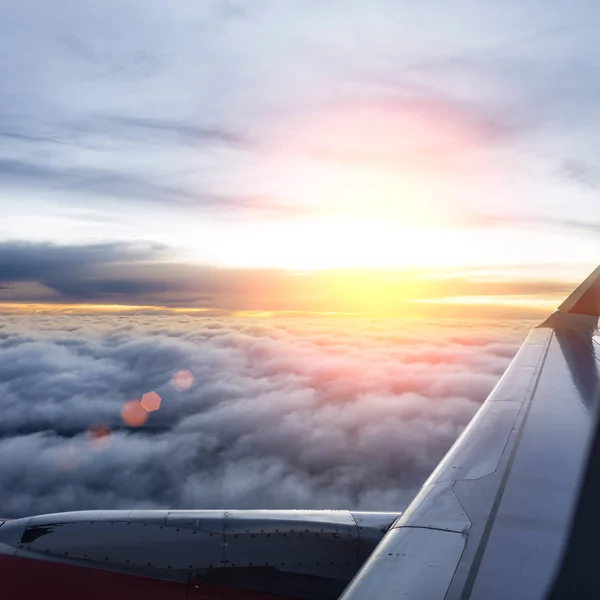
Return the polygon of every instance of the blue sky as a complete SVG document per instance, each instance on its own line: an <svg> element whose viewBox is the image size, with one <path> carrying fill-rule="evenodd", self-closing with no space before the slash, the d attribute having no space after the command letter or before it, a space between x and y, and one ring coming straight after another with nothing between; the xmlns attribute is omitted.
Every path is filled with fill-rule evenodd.
<svg viewBox="0 0 600 600"><path fill-rule="evenodd" d="M113 301L133 299L106 272L127 260L130 274L155 282L172 300L180 292L144 273L153 264L200 265L214 269L379 269L544 266L577 279L597 264L600 255L599 84L597 73L600 6L595 1L482 3L473 1L327 1L182 2L125 0L118 2L5 0L0 7L0 230L0 265L8 263L16 242L41 258L51 242L55 251L86 257L100 247L115 253L102 274L88 272L98 294L106 281ZM5 300L73 299L64 290L13 272L0 275Z"/></svg>

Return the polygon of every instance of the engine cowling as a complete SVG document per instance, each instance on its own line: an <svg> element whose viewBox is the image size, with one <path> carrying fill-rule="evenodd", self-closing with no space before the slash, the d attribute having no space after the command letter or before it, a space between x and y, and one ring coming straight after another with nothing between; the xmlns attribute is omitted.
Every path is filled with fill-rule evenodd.
<svg viewBox="0 0 600 600"><path fill-rule="evenodd" d="M192 592L223 587L275 594L285 597L320 599L337 598L379 542L398 514L342 511L253 510L207 511L135 511L87 511L44 515L5 522L0 529L0 552L16 557L41 560L187 584Z"/></svg>

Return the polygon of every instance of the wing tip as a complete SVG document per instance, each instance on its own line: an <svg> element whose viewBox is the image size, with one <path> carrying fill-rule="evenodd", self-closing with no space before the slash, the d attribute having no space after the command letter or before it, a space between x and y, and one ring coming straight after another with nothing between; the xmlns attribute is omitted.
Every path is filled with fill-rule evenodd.
<svg viewBox="0 0 600 600"><path fill-rule="evenodd" d="M587 327L597 328L600 315L600 265L591 274L558 308L540 327L573 327L577 328L581 326Z"/></svg>
<svg viewBox="0 0 600 600"><path fill-rule="evenodd" d="M592 274L563 302L558 309L559 312L566 313L600 317L600 266L598 266Z"/></svg>

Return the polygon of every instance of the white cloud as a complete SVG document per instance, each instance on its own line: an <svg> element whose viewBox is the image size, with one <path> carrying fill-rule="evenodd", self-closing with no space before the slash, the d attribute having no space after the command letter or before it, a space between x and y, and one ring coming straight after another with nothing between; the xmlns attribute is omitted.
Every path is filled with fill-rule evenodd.
<svg viewBox="0 0 600 600"><path fill-rule="evenodd" d="M470 334L467 324L437 324L424 321L340 319L239 320L172 317L7 317L0 328L0 406L3 416L0 426L0 514L10 516L70 509L132 507L269 507L402 509L459 434L502 373L523 336L525 324L480 323ZM162 396L161 409L150 414L145 428L127 431L119 420L123 401L153 389ZM196 378L190 390L178 391L169 383L174 372L188 369ZM113 430L109 438L91 442L87 427L103 422Z"/></svg>

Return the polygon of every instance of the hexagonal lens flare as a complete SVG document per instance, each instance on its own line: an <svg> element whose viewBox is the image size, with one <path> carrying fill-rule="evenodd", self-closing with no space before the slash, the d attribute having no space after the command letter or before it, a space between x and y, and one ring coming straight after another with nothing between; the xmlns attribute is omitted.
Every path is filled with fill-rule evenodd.
<svg viewBox="0 0 600 600"><path fill-rule="evenodd" d="M160 407L162 399L156 392L152 391L143 394L140 403L144 410L148 412L152 412L158 410Z"/></svg>

